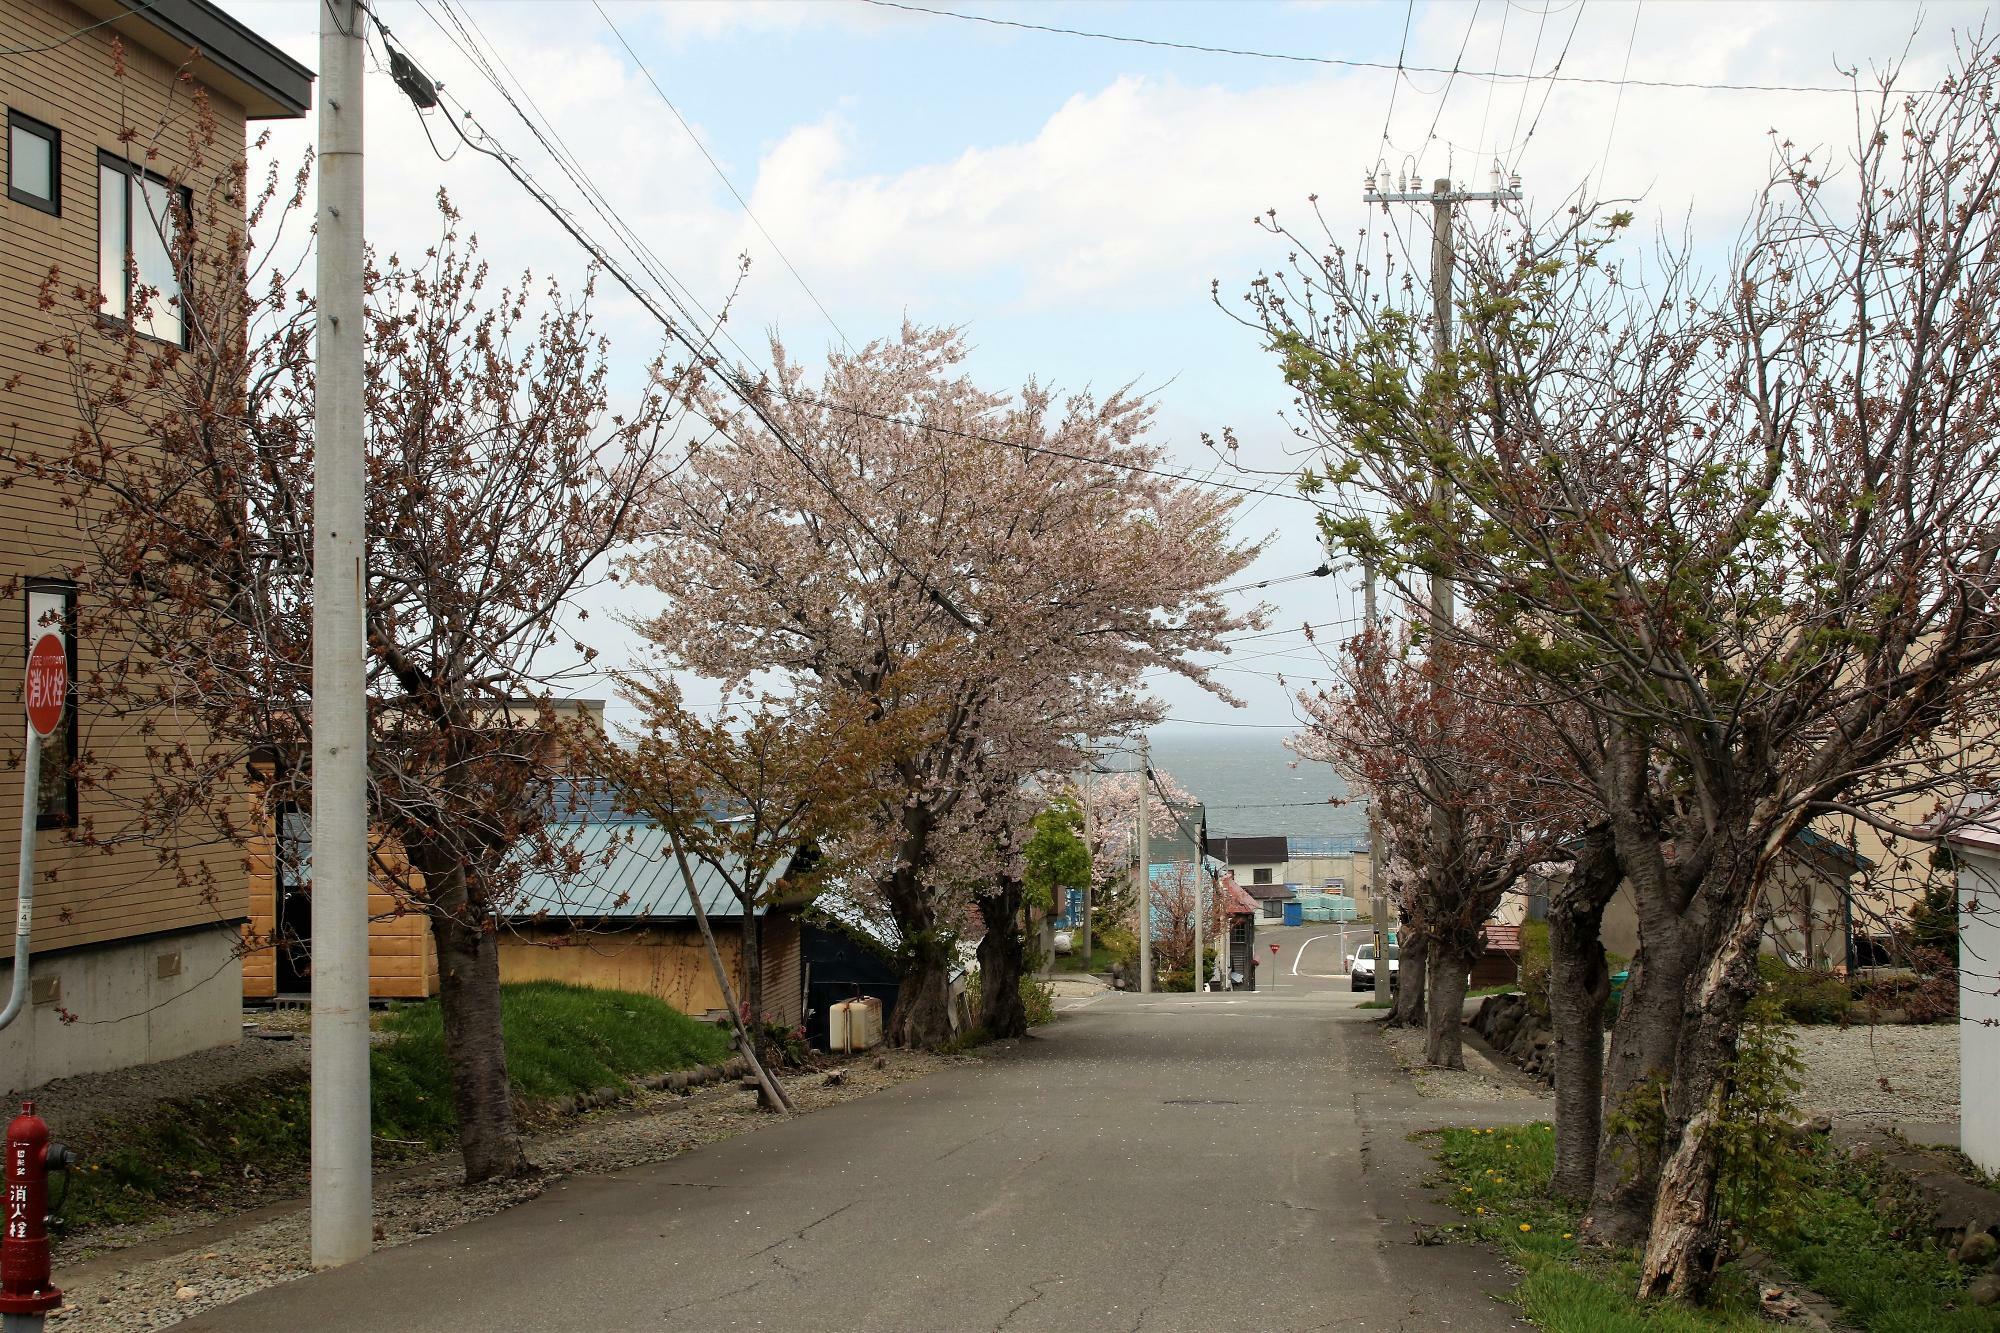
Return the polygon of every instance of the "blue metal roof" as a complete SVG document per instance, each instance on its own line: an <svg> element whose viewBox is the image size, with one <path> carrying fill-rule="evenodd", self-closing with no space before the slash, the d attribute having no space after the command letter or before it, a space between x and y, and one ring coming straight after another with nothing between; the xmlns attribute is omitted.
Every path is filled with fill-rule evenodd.
<svg viewBox="0 0 2000 1333"><path fill-rule="evenodd" d="M627 815L596 822L563 822L551 830L554 836L565 839L584 866L573 880L531 870L522 882L518 904L507 914L517 920L546 916L582 920L690 919L694 914L689 891L663 829L649 819ZM696 889L709 916L733 918L741 916L741 907L724 877L711 867L690 856Z"/></svg>

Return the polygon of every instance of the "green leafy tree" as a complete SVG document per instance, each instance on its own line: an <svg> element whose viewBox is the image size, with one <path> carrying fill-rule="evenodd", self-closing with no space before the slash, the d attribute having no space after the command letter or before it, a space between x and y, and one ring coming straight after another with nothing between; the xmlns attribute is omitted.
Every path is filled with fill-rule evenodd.
<svg viewBox="0 0 2000 1333"><path fill-rule="evenodd" d="M1093 858L1082 836L1083 820L1081 808L1067 795L1058 795L1033 819L1031 834L1024 850L1026 906L1048 911L1055 907L1057 890L1090 884Z"/></svg>

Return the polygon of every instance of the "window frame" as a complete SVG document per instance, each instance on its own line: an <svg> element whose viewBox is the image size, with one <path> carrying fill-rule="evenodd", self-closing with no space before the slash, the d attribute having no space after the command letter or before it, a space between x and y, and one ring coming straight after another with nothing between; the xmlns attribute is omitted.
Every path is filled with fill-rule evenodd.
<svg viewBox="0 0 2000 1333"><path fill-rule="evenodd" d="M7 196L11 200L52 216L61 217L61 186L62 182L61 133L58 127L9 107L6 116L8 134L7 147ZM50 196L46 198L18 188L15 184L14 132L20 128L48 142L50 150Z"/></svg>
<svg viewBox="0 0 2000 1333"><path fill-rule="evenodd" d="M174 193L191 228L193 221L192 191L126 157L100 148L97 152L99 190L97 227L98 237L98 289L101 297L106 291L103 268L105 203L102 184L106 167L124 175L124 215L123 314L111 314L100 305L99 318L115 326L132 327L132 295L136 281L136 232L135 199L143 193L143 182L150 181ZM175 308L180 322L180 337L176 340L135 328L137 335L155 342L184 349L190 346L191 319L179 273L176 274Z"/></svg>
<svg viewBox="0 0 2000 1333"><path fill-rule="evenodd" d="M38 635L33 608L35 593L60 594L64 604L63 636L67 661L68 687L61 730L68 763L73 766L79 750L80 732L77 705L77 583L64 578L32 576L23 581L23 658ZM38 800L35 811L35 828L40 831L76 828L79 822L79 801L77 775L72 771L65 773L63 781L63 813L54 815Z"/></svg>

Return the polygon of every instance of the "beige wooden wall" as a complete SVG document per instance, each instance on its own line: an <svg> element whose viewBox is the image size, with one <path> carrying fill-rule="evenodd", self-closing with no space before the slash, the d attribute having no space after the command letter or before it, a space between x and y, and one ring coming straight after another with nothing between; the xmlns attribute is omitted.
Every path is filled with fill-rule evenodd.
<svg viewBox="0 0 2000 1333"><path fill-rule="evenodd" d="M424 999L438 993L438 970L435 944L422 913L405 910L397 897L379 882L371 884L369 899L369 992L371 999ZM268 827L247 846L248 915L243 963L243 991L245 999L268 999L278 994L274 937L277 924L274 842ZM397 875L414 875L399 858L391 858Z"/></svg>
<svg viewBox="0 0 2000 1333"><path fill-rule="evenodd" d="M653 996L694 1017L726 1012L725 1000L717 986L698 930L692 927L636 926L595 932L524 927L501 936L502 982L549 980L596 988L625 990ZM740 932L719 921L715 930L718 949L733 986L741 986L741 952Z"/></svg>
<svg viewBox="0 0 2000 1333"><path fill-rule="evenodd" d="M0 44L51 49L0 58L0 102L59 129L61 217L53 217L0 196L0 445L44 452L63 447L75 429L75 407L61 361L35 351L56 327L37 305L40 285L54 267L68 283L94 290L97 279L98 150L121 151L120 129L171 123L154 170L174 174L195 116L186 87L176 88L176 68L127 42L125 78L114 77L110 29L70 36L97 19L62 0L0 0ZM194 857L210 874L181 881L143 844L111 851L75 846L53 831L40 833L38 861L50 877L37 885L36 952L239 919L245 914L244 856L221 844ZM0 717L0 844L10 861L19 833L25 605L18 583L23 576L65 576L76 568L84 548L78 525L89 518L60 510L49 494L1 462L9 487L0 490ZM149 768L136 726L85 712L80 718L80 745L121 774L106 790L80 792L80 815L108 837L129 826L133 800ZM240 154L245 120L241 107L218 97L211 104L222 143ZM80 643L80 675L130 656L120 644ZM12 911L12 875L0 899Z"/></svg>

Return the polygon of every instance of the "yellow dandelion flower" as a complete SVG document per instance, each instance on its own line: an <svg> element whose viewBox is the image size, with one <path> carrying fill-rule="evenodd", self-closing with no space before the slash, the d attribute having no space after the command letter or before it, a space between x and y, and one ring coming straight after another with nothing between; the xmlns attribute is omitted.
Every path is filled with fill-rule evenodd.
<svg viewBox="0 0 2000 1333"><path fill-rule="evenodd" d="M1519 1230L1523 1233L1528 1233L1532 1231L1532 1225L1526 1222L1519 1224Z"/></svg>
<svg viewBox="0 0 2000 1333"><path fill-rule="evenodd" d="M1562 1239L1566 1241L1573 1239L1573 1233L1566 1232L1562 1234L1561 1240Z"/></svg>

